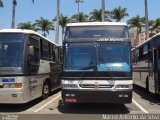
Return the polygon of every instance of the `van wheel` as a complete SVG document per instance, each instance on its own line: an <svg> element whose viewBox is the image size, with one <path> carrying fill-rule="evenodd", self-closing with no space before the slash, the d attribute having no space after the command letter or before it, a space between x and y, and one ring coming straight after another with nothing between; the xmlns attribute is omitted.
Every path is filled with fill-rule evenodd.
<svg viewBox="0 0 160 120"><path fill-rule="evenodd" d="M47 81L45 81L43 85L42 94L42 99L44 99L48 98L50 91L49 82Z"/></svg>

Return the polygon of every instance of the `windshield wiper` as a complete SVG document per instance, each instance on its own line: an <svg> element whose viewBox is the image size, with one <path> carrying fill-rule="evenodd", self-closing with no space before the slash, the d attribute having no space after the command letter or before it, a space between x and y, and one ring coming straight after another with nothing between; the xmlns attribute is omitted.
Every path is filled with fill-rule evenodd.
<svg viewBox="0 0 160 120"><path fill-rule="evenodd" d="M96 66L94 65L90 65L92 66L87 66L80 69L80 70L84 70L95 69Z"/></svg>
<svg viewBox="0 0 160 120"><path fill-rule="evenodd" d="M82 70L86 70L81 74L80 75L80 79L84 79L86 75L87 71L87 70L91 69L95 69L96 67L93 61L91 61L88 65L81 68L79 69Z"/></svg>

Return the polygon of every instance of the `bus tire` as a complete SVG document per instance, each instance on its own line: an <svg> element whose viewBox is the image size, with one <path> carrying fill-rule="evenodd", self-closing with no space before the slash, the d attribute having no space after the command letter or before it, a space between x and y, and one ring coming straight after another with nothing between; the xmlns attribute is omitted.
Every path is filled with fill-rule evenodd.
<svg viewBox="0 0 160 120"><path fill-rule="evenodd" d="M48 98L48 97L50 93L50 89L49 82L47 81L45 81L43 85L42 94L42 99L44 99Z"/></svg>

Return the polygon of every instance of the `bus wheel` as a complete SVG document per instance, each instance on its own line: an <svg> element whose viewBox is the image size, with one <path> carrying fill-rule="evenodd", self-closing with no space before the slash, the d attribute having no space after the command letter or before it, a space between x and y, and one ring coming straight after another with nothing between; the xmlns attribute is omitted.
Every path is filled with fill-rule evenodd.
<svg viewBox="0 0 160 120"><path fill-rule="evenodd" d="M47 81L45 81L43 85L42 94L42 99L44 99L48 98L50 91L49 82Z"/></svg>

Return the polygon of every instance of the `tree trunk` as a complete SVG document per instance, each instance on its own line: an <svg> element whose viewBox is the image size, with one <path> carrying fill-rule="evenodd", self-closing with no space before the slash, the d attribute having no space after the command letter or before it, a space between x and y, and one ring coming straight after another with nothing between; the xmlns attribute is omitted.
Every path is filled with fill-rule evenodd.
<svg viewBox="0 0 160 120"><path fill-rule="evenodd" d="M62 29L62 42L64 39L64 26Z"/></svg>
<svg viewBox="0 0 160 120"><path fill-rule="evenodd" d="M80 22L79 17L80 17L79 14L79 1L78 4L78 22Z"/></svg>
<svg viewBox="0 0 160 120"><path fill-rule="evenodd" d="M58 45L59 43L59 14L60 8L59 10L60 6L60 0L57 0L57 11L56 9L57 12L56 18L57 17L56 21L57 19L56 24L56 30L55 41Z"/></svg>
<svg viewBox="0 0 160 120"><path fill-rule="evenodd" d="M15 27L15 15L16 7L17 3L16 0L13 0L12 5L12 19L11 28L14 29Z"/></svg>
<svg viewBox="0 0 160 120"><path fill-rule="evenodd" d="M43 35L45 38L46 36L46 34L44 30Z"/></svg>
<svg viewBox="0 0 160 120"><path fill-rule="evenodd" d="M139 28L137 26L137 34L138 44L140 44L139 37Z"/></svg>
<svg viewBox="0 0 160 120"><path fill-rule="evenodd" d="M105 20L105 0L102 0L102 14L101 12L102 22L106 21Z"/></svg>
<svg viewBox="0 0 160 120"><path fill-rule="evenodd" d="M145 25L146 33L145 32L146 36L146 41L149 37L149 31L148 18L148 5L147 0L145 0L145 23L146 21Z"/></svg>

